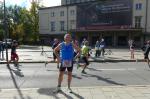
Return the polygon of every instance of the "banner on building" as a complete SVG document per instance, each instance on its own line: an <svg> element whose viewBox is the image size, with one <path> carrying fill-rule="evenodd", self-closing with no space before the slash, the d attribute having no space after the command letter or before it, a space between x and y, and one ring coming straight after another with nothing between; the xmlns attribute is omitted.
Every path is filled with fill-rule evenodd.
<svg viewBox="0 0 150 99"><path fill-rule="evenodd" d="M111 29L126 28L130 28L130 27L132 24L132 0L105 0L107 1L100 2L96 2L84 3L77 6L77 28L80 29Z"/></svg>

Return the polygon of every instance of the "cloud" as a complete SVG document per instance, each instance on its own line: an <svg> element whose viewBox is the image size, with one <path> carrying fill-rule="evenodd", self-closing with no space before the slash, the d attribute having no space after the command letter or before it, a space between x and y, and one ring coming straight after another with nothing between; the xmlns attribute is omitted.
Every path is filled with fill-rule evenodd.
<svg viewBox="0 0 150 99"><path fill-rule="evenodd" d="M23 0L5 0L7 6L8 5L21 5Z"/></svg>

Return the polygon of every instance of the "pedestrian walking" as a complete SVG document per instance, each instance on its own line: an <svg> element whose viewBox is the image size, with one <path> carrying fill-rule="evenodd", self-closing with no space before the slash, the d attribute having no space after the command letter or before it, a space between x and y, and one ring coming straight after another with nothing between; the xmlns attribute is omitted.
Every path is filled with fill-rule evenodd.
<svg viewBox="0 0 150 99"><path fill-rule="evenodd" d="M11 47L11 58L8 62L9 64L12 60L14 62L14 66L18 68L19 64L18 66L19 57L17 53L16 54L16 49L18 46L18 44L16 40L13 40Z"/></svg>
<svg viewBox="0 0 150 99"><path fill-rule="evenodd" d="M102 37L100 44L100 56L102 54L103 57L105 52L105 47L106 45L104 39Z"/></svg>
<svg viewBox="0 0 150 99"><path fill-rule="evenodd" d="M56 62L57 62L57 68L59 68L59 61L58 63L57 58L54 52L54 50L58 45L59 44L59 40L56 38L55 37L54 42L52 46L53 52L53 61ZM46 65L50 62L45 62L45 68L46 66Z"/></svg>
<svg viewBox="0 0 150 99"><path fill-rule="evenodd" d="M150 48L150 41L147 41L147 45L146 43L144 53L144 58L147 63L150 69L149 59L148 55L149 57Z"/></svg>
<svg viewBox="0 0 150 99"><path fill-rule="evenodd" d="M99 57L100 55L100 44L98 40L97 39L95 46L95 50L96 54L95 52L95 57Z"/></svg>
<svg viewBox="0 0 150 99"><path fill-rule="evenodd" d="M77 69L80 67L83 67L82 73L85 74L86 74L85 70L89 64L89 61L88 60L90 56L89 51L90 50L88 46L88 42L86 41L84 44L84 45L81 50L81 61L82 59L85 64L83 65L78 64Z"/></svg>
<svg viewBox="0 0 150 99"><path fill-rule="evenodd" d="M69 34L65 34L64 38L64 42L60 43L54 50L54 52L57 58L61 65L60 66L59 70L58 85L55 92L57 92L61 91L61 84L63 80L63 76L66 69L67 69L68 79L68 89L71 94L72 91L70 87L72 79L73 62L74 56L74 50L75 48L78 52L78 53L75 58L80 54L80 50L78 46L77 46L73 43L71 41L71 35ZM60 51L60 55L59 56L58 51Z"/></svg>

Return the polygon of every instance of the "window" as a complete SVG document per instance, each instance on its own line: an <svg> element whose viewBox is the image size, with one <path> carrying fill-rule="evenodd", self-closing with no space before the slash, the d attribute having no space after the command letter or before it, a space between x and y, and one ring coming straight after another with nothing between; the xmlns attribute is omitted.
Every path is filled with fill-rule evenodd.
<svg viewBox="0 0 150 99"><path fill-rule="evenodd" d="M60 30L62 31L66 30L64 28L64 24L65 22L64 21L60 21Z"/></svg>
<svg viewBox="0 0 150 99"><path fill-rule="evenodd" d="M72 9L70 12L71 15L74 15L75 13L74 9L73 11Z"/></svg>
<svg viewBox="0 0 150 99"><path fill-rule="evenodd" d="M51 22L51 31L55 31L55 22Z"/></svg>
<svg viewBox="0 0 150 99"><path fill-rule="evenodd" d="M142 16L135 16L135 28L141 28L141 24Z"/></svg>
<svg viewBox="0 0 150 99"><path fill-rule="evenodd" d="M55 16L55 12L51 12L51 17L54 17Z"/></svg>
<svg viewBox="0 0 150 99"><path fill-rule="evenodd" d="M136 10L142 10L142 3L137 3L135 7L136 7Z"/></svg>
<svg viewBox="0 0 150 99"><path fill-rule="evenodd" d="M71 28L72 29L76 28L74 27L75 25L75 20L70 20L70 24Z"/></svg>
<svg viewBox="0 0 150 99"><path fill-rule="evenodd" d="M75 24L75 20L70 20L70 24L72 25Z"/></svg>
<svg viewBox="0 0 150 99"><path fill-rule="evenodd" d="M70 2L71 4L74 3L74 0L71 0Z"/></svg>
<svg viewBox="0 0 150 99"><path fill-rule="evenodd" d="M70 4L70 0L66 0L66 4Z"/></svg>
<svg viewBox="0 0 150 99"><path fill-rule="evenodd" d="M60 14L60 16L64 16L64 11L61 11Z"/></svg>

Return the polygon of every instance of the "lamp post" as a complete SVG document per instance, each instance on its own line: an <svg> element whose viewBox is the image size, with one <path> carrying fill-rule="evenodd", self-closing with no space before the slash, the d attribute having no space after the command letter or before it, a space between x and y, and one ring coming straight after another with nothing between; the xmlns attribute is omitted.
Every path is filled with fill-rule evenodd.
<svg viewBox="0 0 150 99"><path fill-rule="evenodd" d="M4 34L5 38L5 43L6 47L5 45L6 51L6 57L7 67L9 65L8 60L8 50L7 46L8 48L7 43L7 39L8 35L7 37L7 31L6 18L6 11L5 0L3 1L4 7L4 26L5 36Z"/></svg>

